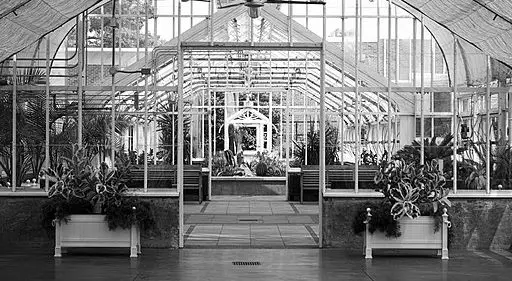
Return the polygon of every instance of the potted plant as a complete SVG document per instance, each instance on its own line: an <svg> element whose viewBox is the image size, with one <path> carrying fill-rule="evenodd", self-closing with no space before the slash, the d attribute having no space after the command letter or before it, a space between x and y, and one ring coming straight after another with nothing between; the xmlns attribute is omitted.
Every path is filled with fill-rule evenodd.
<svg viewBox="0 0 512 281"><path fill-rule="evenodd" d="M92 165L93 154L85 147L80 148L74 144L72 158L62 157L61 162L56 169L48 169L45 173L51 183L48 194L49 200L43 206L42 215L43 224L48 231L51 226L55 226L55 257L61 257L62 248L71 247L130 247L130 257L136 257L140 250L140 228L151 228L154 224L154 216L148 203L139 200L135 197L124 196L128 190L125 183L128 167L120 165L112 169L102 162L99 166Z"/></svg>
<svg viewBox="0 0 512 281"><path fill-rule="evenodd" d="M449 190L445 185L446 180L435 159L420 165L413 163L407 163L403 160L394 160L390 161L382 161L374 180L378 191L384 194L383 202L366 207L359 211L353 225L355 233L365 232L365 258L372 258L372 249L437 249L444 259L448 259L447 238L449 225L447 209L451 204L447 198Z"/></svg>

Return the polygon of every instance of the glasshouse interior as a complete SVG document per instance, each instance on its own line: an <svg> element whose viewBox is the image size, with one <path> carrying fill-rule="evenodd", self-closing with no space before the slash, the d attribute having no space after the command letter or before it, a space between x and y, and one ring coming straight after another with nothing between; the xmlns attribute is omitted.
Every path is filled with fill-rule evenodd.
<svg viewBox="0 0 512 281"><path fill-rule="evenodd" d="M496 0L86 0L13 0L0 2L0 226L0 248L44 248L47 256L70 256L78 248L125 248L133 259L148 249L243 249L328 248L357 251L363 261L385 252L415 251L447 261L451 250L477 251L482 259L497 254L512 268L512 63L512 2Z"/></svg>

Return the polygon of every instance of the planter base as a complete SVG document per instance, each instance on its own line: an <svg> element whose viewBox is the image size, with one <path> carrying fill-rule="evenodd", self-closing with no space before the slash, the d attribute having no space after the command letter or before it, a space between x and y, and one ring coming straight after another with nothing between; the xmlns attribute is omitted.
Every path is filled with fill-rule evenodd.
<svg viewBox="0 0 512 281"><path fill-rule="evenodd" d="M68 223L60 222L56 222L55 237L55 257L61 257L66 248L87 247L119 247L130 248L130 258L136 258L141 253L140 242L140 230L138 226L134 225L129 229L124 229L118 228L110 231L104 215L70 215Z"/></svg>
<svg viewBox="0 0 512 281"><path fill-rule="evenodd" d="M369 259L373 258L373 249L414 249L437 250L437 254L443 259L448 259L448 229L450 225L445 208L444 210L442 226L437 233L434 230L435 221L433 217L420 217L413 219L405 217L400 220L400 230L402 234L400 237L386 237L384 233L380 232L369 233L369 224L371 217L370 209L368 207L367 212L368 212L366 222L365 241L364 252L365 258Z"/></svg>

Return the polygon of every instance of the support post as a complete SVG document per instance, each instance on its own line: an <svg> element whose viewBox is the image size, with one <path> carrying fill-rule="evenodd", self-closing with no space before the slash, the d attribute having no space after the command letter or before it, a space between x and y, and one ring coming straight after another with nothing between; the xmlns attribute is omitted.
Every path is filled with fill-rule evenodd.
<svg viewBox="0 0 512 281"><path fill-rule="evenodd" d="M16 191L17 175L17 134L17 75L17 58L15 53L13 56L13 77L12 81L13 85L12 98L12 157L11 161L12 165L11 174L11 188L13 192Z"/></svg>
<svg viewBox="0 0 512 281"><path fill-rule="evenodd" d="M46 66L45 70L46 74L45 97L45 166L45 170L50 168L50 110L50 70L51 72L50 63L50 34L47 34L46 39ZM49 178L45 175L45 191L48 191L49 187Z"/></svg>
<svg viewBox="0 0 512 281"><path fill-rule="evenodd" d="M360 4L360 0L356 0L355 7L356 18L355 33L355 77L354 75L355 83L355 101L354 116L355 138L354 169L354 189L355 193L359 193L359 179L358 181L359 173L359 158L361 138L360 120L359 109L360 98L359 93L359 55L359 45L360 13L359 15L360 10L359 8Z"/></svg>
<svg viewBox="0 0 512 281"><path fill-rule="evenodd" d="M319 204L319 248L323 247L323 201L323 196L325 189L325 176L326 172L325 161L325 115L325 78L326 74L325 65L326 39L326 6L325 4L322 6L323 10L322 17L323 21L323 25L322 46L320 52L320 122L319 126L320 136L319 169L319 196L318 200Z"/></svg>
<svg viewBox="0 0 512 281"><path fill-rule="evenodd" d="M490 87L491 73L490 57L491 56L487 55L486 64L486 93L485 100L486 116L485 129L484 133L486 136L486 193L489 194L490 192L491 162L491 157L490 152L491 148L491 144L490 140L492 132L490 121L490 103L491 91Z"/></svg>
<svg viewBox="0 0 512 281"><path fill-rule="evenodd" d="M365 233L364 246L364 250L365 258L368 259L372 259L372 254L371 239L371 235L369 229L369 224L371 220L372 215L371 212L371 208L367 208L366 211L367 211L366 220L364 221L365 227Z"/></svg>
<svg viewBox="0 0 512 281"><path fill-rule="evenodd" d="M420 87L420 126L421 130L420 135L421 136L420 143L420 165L424 165L425 151L425 147L424 143L425 135L425 131L424 100L424 96L425 92L424 85L424 74L425 76L424 69L424 39L425 41L424 35L425 29L423 15L421 18L421 28L420 35L421 39L420 52L421 52L420 57Z"/></svg>
<svg viewBox="0 0 512 281"><path fill-rule="evenodd" d="M458 103L458 89L457 82L458 84L457 77L457 38L454 34L454 55L453 88L453 110L452 108L453 114L453 131L452 129L453 137L453 192L457 194L457 154L459 137L458 126L458 110L459 112Z"/></svg>
<svg viewBox="0 0 512 281"><path fill-rule="evenodd" d="M211 181L212 175L212 160L213 156L212 149L212 140L213 136L212 133L215 129L212 130L212 104L211 97L212 99L211 91L210 86L211 88L211 59L210 52L208 52L208 65L207 88L207 94L208 102L207 100L208 111L207 109L208 115L208 130L207 128L208 134L208 200L211 200L212 180ZM210 1L210 9L213 9L213 5Z"/></svg>
<svg viewBox="0 0 512 281"><path fill-rule="evenodd" d="M387 113L388 117L387 122L388 133L387 148L388 152L387 157L389 162L391 160L392 148L391 142L392 140L391 136L392 132L391 119L392 118L391 111L392 102L391 97L391 38L392 40L391 31L391 25L392 21L391 16L391 8L393 4L393 0L389 0L388 5L388 31L387 54L387 98L388 102L387 109L388 107Z"/></svg>
<svg viewBox="0 0 512 281"><path fill-rule="evenodd" d="M84 21L83 14L79 14L77 18L77 50L78 54L77 63L77 69L78 99L78 115L77 117L78 121L77 127L77 142L79 147L82 147L83 139L83 110L82 112L83 104L83 71L84 63L83 65L84 59L84 25L83 27Z"/></svg>
<svg viewBox="0 0 512 281"><path fill-rule="evenodd" d="M449 259L448 252L448 230L451 226L451 222L448 219L447 209L445 208L444 207L442 217L443 221L442 228L442 251L441 255L443 260L445 260Z"/></svg>
<svg viewBox="0 0 512 281"><path fill-rule="evenodd" d="M61 222L56 219L54 219L53 222L55 229L55 240L54 257L62 257L61 238Z"/></svg>
<svg viewBox="0 0 512 281"><path fill-rule="evenodd" d="M183 249L184 243L184 208L183 176L184 162L183 164L184 150L184 134L183 136L184 128L183 122L184 120L184 112L183 108L184 104L183 97L183 76L184 70L183 59L183 52L181 44L181 20L178 20L177 54L178 56L178 95L177 99L178 103L178 125L177 170L177 184L179 195L179 247ZM178 1L178 18L181 18L181 1Z"/></svg>

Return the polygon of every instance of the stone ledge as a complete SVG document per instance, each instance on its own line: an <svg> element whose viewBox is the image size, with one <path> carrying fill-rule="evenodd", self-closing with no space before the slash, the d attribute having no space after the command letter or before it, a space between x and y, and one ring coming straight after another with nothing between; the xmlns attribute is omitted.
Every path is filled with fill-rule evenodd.
<svg viewBox="0 0 512 281"><path fill-rule="evenodd" d="M150 197L179 197L179 192L175 189L167 189L165 190L148 190L148 192L144 192L143 190L132 190L128 191L127 196ZM41 190L39 191L0 191L0 197L48 197L48 192Z"/></svg>

